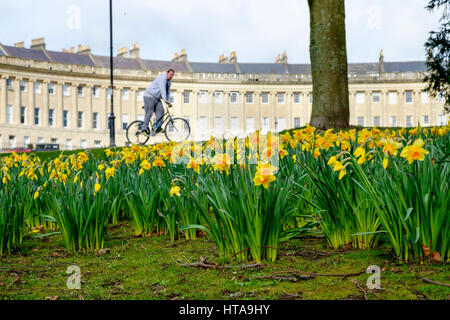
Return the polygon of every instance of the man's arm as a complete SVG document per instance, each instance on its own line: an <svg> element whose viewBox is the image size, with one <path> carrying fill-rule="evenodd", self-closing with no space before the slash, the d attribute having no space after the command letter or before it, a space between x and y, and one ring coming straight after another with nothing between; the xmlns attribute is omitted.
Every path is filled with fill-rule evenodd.
<svg viewBox="0 0 450 320"><path fill-rule="evenodd" d="M167 79L161 78L159 82L159 86L161 94L161 98L168 104L169 104L169 102L167 98L168 93L166 91L166 85Z"/></svg>

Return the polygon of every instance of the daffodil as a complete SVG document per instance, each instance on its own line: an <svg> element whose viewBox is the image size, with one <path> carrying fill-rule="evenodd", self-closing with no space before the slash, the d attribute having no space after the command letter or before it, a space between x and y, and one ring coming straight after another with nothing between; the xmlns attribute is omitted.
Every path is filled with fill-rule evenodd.
<svg viewBox="0 0 450 320"><path fill-rule="evenodd" d="M181 188L178 186L174 185L170 190L169 195L170 193L170 197L172 197L174 194L178 196L181 196L180 192Z"/></svg>
<svg viewBox="0 0 450 320"><path fill-rule="evenodd" d="M425 155L429 153L430 152L423 148L424 143L422 139L420 138L416 140L415 140L413 144L405 147L401 152L400 156L406 159L407 159L408 163L410 164L415 160L423 161L425 159Z"/></svg>
<svg viewBox="0 0 450 320"><path fill-rule="evenodd" d="M270 183L277 179L274 173L277 169L270 164L265 164L259 163L261 164L258 164L254 179L253 179L255 186L263 185L263 187L267 189L268 188Z"/></svg>

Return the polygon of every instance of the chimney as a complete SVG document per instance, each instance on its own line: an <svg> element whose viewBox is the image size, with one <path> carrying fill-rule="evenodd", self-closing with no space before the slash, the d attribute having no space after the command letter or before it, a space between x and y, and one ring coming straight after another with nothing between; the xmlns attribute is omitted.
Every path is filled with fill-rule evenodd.
<svg viewBox="0 0 450 320"><path fill-rule="evenodd" d="M129 56L135 58L139 58L140 51L139 48L137 41L130 47L129 54Z"/></svg>
<svg viewBox="0 0 450 320"><path fill-rule="evenodd" d="M14 44L14 46L20 48L24 48L24 42L22 41L23 42L18 42Z"/></svg>
<svg viewBox="0 0 450 320"><path fill-rule="evenodd" d="M380 72L381 74L385 73L384 61L383 50L383 49L380 50L379 63Z"/></svg>
<svg viewBox="0 0 450 320"><path fill-rule="evenodd" d="M42 38L32 39L30 48L34 50L45 50L45 40L43 36Z"/></svg>
<svg viewBox="0 0 450 320"><path fill-rule="evenodd" d="M277 54L276 58L275 59L275 63L278 63L276 64L281 63L280 60L281 62L280 54Z"/></svg>
<svg viewBox="0 0 450 320"><path fill-rule="evenodd" d="M173 58L172 61L177 62L187 62L187 55L185 51L185 49L183 49L181 50L179 55L176 53L175 53Z"/></svg>
<svg viewBox="0 0 450 320"><path fill-rule="evenodd" d="M237 56L235 51L232 51L230 54L229 62L232 63L237 63Z"/></svg>
<svg viewBox="0 0 450 320"><path fill-rule="evenodd" d="M219 56L219 63L229 63L229 62L228 58L226 54L223 54Z"/></svg>
<svg viewBox="0 0 450 320"><path fill-rule="evenodd" d="M281 58L280 63L287 64L287 53L285 49Z"/></svg>
<svg viewBox="0 0 450 320"><path fill-rule="evenodd" d="M90 46L88 45L84 46L80 45L78 45L77 53L82 54L90 54L91 52Z"/></svg>
<svg viewBox="0 0 450 320"><path fill-rule="evenodd" d="M127 57L128 55L128 49L126 47L122 47L118 49L117 57Z"/></svg>

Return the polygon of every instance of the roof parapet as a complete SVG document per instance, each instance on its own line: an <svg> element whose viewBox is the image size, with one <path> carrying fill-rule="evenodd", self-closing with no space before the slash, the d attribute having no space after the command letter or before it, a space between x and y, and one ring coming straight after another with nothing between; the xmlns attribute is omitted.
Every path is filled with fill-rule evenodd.
<svg viewBox="0 0 450 320"><path fill-rule="evenodd" d="M61 51L61 52L66 53L75 53L75 47L72 47L66 50L64 47Z"/></svg>
<svg viewBox="0 0 450 320"><path fill-rule="evenodd" d="M40 38L32 39L30 49L37 50L45 50L45 38L43 37Z"/></svg>

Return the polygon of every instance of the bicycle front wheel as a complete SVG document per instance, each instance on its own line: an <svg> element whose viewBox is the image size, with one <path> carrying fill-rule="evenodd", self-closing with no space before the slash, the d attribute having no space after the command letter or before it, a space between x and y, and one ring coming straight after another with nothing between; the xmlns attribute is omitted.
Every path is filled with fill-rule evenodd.
<svg viewBox="0 0 450 320"><path fill-rule="evenodd" d="M171 118L167 123L164 130L165 135L168 140L178 142L186 140L189 137L190 133L190 128L189 124L185 119L181 118Z"/></svg>
<svg viewBox="0 0 450 320"><path fill-rule="evenodd" d="M143 124L143 121L137 120L133 122L127 127L126 134L128 142L131 144L145 145L149 138L142 130L141 128Z"/></svg>

